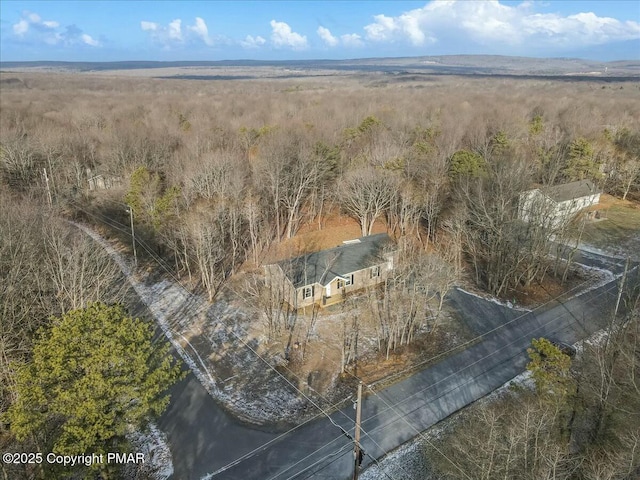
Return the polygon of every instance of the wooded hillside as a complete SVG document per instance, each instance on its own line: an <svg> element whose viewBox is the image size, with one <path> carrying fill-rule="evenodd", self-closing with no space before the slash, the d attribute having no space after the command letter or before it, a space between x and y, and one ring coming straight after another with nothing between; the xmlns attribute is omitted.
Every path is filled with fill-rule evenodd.
<svg viewBox="0 0 640 480"><path fill-rule="evenodd" d="M132 207L139 238L157 249L177 275L199 282L212 300L225 280L246 261L259 265L269 245L292 236L305 224L323 225L318 219L339 213L355 218L366 236L376 222L383 222L396 236L415 235L424 246L445 235L453 257L472 264L479 285L498 295L517 284L530 282L547 270L534 259L548 246L533 241L527 254L514 239L540 237L541 232L521 232L514 203L521 191L536 185L551 185L581 179L590 179L606 191L620 196L637 195L640 169L639 150L640 88L630 83L551 82L546 80L496 80L447 77L390 86L366 80L319 81L306 79L294 85L285 81L223 82L110 78L88 75L20 74L21 84L2 90L2 180L11 190L47 202L47 181L53 203L74 215L103 217L128 225L125 203ZM517 249L517 261L504 264Z"/></svg>

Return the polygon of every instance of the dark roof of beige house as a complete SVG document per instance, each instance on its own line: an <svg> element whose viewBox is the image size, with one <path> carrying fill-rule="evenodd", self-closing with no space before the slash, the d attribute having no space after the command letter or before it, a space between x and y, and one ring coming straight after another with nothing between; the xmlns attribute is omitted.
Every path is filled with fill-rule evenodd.
<svg viewBox="0 0 640 480"><path fill-rule="evenodd" d="M323 285L327 284L337 277L342 277L360 270L378 265L385 261L385 248L393 245L392 239L385 233L358 238L337 247L308 254L278 262L284 273L296 288L317 283Z"/></svg>
<svg viewBox="0 0 640 480"><path fill-rule="evenodd" d="M589 196L600 193L597 187L590 180L582 180L569 183L541 189L542 193L549 198L558 203L566 201Z"/></svg>

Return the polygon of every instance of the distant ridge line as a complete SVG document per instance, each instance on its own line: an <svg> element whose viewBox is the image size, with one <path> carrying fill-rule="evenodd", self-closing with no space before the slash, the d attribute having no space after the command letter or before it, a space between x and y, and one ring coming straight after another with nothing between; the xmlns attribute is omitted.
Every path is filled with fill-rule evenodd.
<svg viewBox="0 0 640 480"><path fill-rule="evenodd" d="M438 56L365 58L342 60L320 59L312 60L252 60L248 59L228 60L201 60L168 61L134 60L99 62L51 61L0 61L0 70L23 69L39 69L66 70L70 72L159 69L166 68L264 67L297 68L301 70L337 70L391 73L395 75L421 73L458 75L527 75L542 76L583 75L595 78L635 77L640 75L640 60L595 61L576 58L544 58L492 55L436 55Z"/></svg>

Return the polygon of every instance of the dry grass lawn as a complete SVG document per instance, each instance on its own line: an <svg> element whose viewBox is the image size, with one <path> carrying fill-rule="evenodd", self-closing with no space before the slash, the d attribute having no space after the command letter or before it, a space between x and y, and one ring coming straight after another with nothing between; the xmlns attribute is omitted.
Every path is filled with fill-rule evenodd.
<svg viewBox="0 0 640 480"><path fill-rule="evenodd" d="M362 237L360 225L354 218L340 214L334 213L323 217L321 226L317 222L304 224L293 238L283 240L278 244L274 244L266 254L263 263L267 264L310 253L339 246L345 241ZM374 225L373 234L389 232L383 219L377 219Z"/></svg>
<svg viewBox="0 0 640 480"><path fill-rule="evenodd" d="M624 201L608 195L602 195L601 202L598 208L601 218L590 221L586 224L582 238L584 243L602 249L625 255L629 254L634 255L640 254L640 204L629 201Z"/></svg>

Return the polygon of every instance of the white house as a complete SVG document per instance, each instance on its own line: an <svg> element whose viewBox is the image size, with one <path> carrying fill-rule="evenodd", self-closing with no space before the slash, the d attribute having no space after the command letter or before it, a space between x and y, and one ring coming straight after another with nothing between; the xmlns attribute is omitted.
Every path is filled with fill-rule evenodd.
<svg viewBox="0 0 640 480"><path fill-rule="evenodd" d="M520 194L519 203L519 217L526 222L532 222L555 228L560 226L571 220L574 214L585 208L598 204L600 200L600 192L590 180L581 180L565 184L526 191Z"/></svg>

